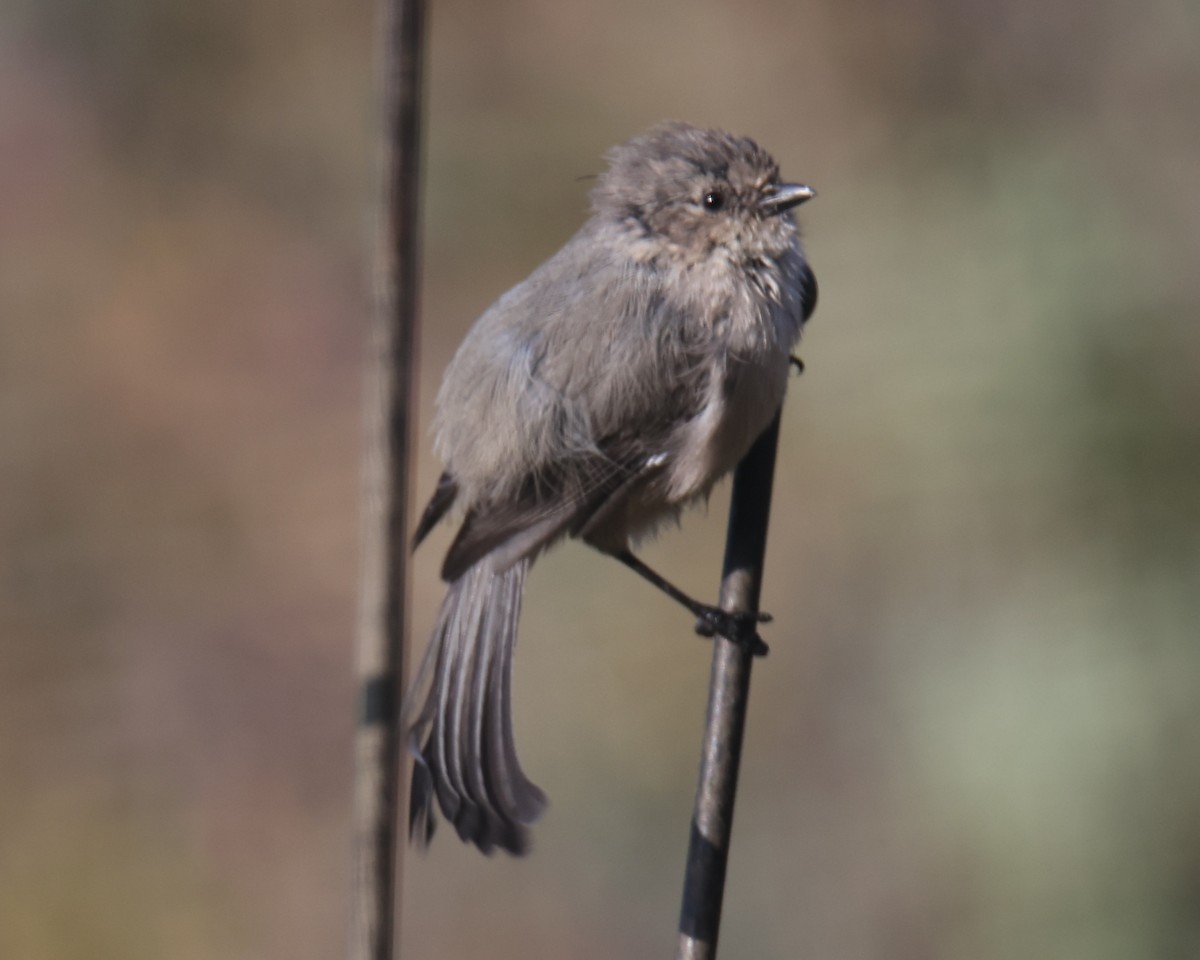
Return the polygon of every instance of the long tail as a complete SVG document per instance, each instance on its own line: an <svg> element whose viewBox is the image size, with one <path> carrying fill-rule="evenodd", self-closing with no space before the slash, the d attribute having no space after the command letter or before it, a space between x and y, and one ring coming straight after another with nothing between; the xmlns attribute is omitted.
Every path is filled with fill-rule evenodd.
<svg viewBox="0 0 1200 960"><path fill-rule="evenodd" d="M428 648L406 700L405 715L410 751L414 758L410 803L410 836L420 845L427 845L435 828L434 798L461 838L489 854L496 846L519 856L528 848L528 826L538 819L547 804L543 792L523 775L514 746L511 713L511 671L524 583L531 561L528 557L495 574L486 557L451 583Z"/></svg>

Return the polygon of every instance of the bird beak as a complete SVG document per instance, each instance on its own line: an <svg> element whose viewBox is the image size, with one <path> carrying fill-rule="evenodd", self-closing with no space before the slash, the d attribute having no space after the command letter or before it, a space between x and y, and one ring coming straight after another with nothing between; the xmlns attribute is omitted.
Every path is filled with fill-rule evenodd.
<svg viewBox="0 0 1200 960"><path fill-rule="evenodd" d="M816 191L806 185L785 183L778 186L761 200L760 205L765 214L772 216L777 215L794 207L816 196Z"/></svg>

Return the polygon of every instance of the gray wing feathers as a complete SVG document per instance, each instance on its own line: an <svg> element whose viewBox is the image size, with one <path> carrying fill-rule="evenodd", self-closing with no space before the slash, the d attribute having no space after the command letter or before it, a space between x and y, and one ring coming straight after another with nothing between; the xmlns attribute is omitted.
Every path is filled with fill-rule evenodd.
<svg viewBox="0 0 1200 960"><path fill-rule="evenodd" d="M526 281L507 293L482 316L454 356L439 392L435 422L438 454L458 486L458 503L466 509L522 500L524 485L567 461L585 461L614 454L606 445L615 437L625 444L640 442L641 459L660 451L675 426L696 414L703 403L719 324L730 304L681 304L667 298L662 270L613 253L620 238L591 223Z"/></svg>
<svg viewBox="0 0 1200 960"><path fill-rule="evenodd" d="M473 565L485 561L498 573L524 557L535 558L562 536L586 536L600 521L616 513L632 490L662 472L663 461L646 455L644 442L639 438L606 438L600 445L603 452L562 463L557 475L545 475L507 502L489 504L486 510L468 512L445 558L441 574L446 581L454 581Z"/></svg>
<svg viewBox="0 0 1200 960"><path fill-rule="evenodd" d="M511 671L524 582L531 561L525 558L497 574L488 563L476 564L450 585L430 644L405 707L405 723L409 733L409 748L415 759L410 805L410 833L418 843L428 843L435 825L434 801L462 838L487 853L498 847L519 855L528 847L527 827L539 817L546 804L544 795L525 775L516 756L511 722ZM424 687L428 689L417 710L417 698Z"/></svg>
<svg viewBox="0 0 1200 960"><path fill-rule="evenodd" d="M439 478L435 491L423 512L412 538L413 549L417 547L451 507L458 494L458 484L448 471L444 471Z"/></svg>

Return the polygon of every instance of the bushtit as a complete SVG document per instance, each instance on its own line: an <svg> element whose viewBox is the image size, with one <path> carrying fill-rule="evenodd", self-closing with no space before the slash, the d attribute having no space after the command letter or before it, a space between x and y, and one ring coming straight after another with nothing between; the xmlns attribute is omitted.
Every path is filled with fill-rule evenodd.
<svg viewBox="0 0 1200 960"><path fill-rule="evenodd" d="M805 261L790 209L815 195L807 186L781 182L777 163L751 139L671 122L613 149L591 196L593 215L558 252L489 308L473 326L444 374L435 417L436 448L446 468L414 534L417 544L453 506L464 518L441 569L448 588L430 644L406 699L404 720L414 761L409 832L422 845L433 835L435 800L462 838L484 851L525 852L528 830L545 808L546 797L523 773L515 753L511 717L511 669L524 583L533 559L561 537L576 537L634 569L700 617L697 630L759 645L754 618L736 617L688 597L632 555L631 545L708 492L739 460L774 416L784 397L791 351L815 305L818 285Z"/></svg>

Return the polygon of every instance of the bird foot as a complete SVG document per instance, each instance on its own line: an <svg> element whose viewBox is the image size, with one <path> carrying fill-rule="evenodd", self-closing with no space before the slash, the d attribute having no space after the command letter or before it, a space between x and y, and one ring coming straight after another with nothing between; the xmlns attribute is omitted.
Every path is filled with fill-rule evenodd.
<svg viewBox="0 0 1200 960"><path fill-rule="evenodd" d="M767 612L747 613L732 613L716 607L705 606L701 608L695 628L697 634L707 637L722 636L747 649L755 656L765 656L770 649L758 634L756 628L758 624L771 622L774 618Z"/></svg>

